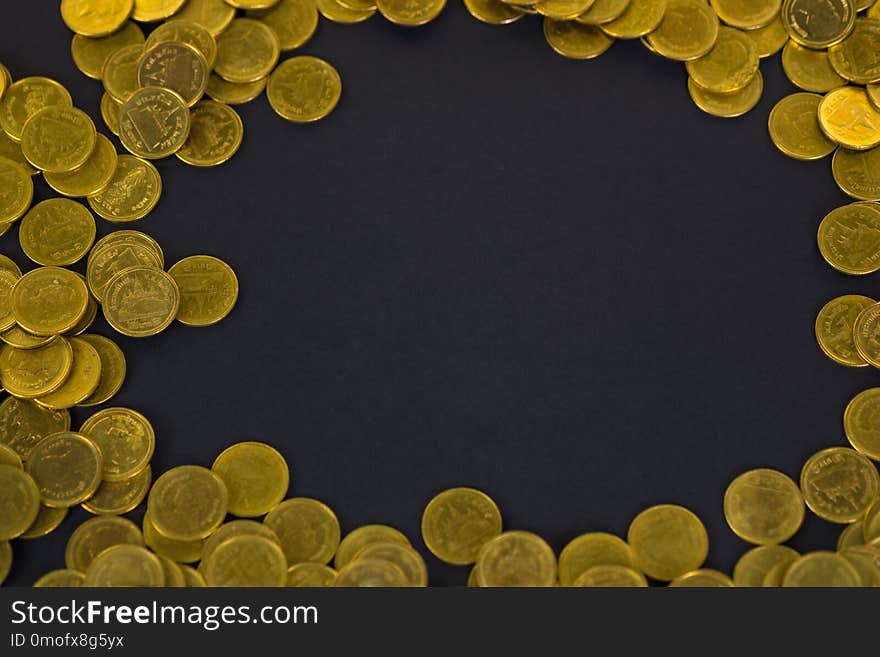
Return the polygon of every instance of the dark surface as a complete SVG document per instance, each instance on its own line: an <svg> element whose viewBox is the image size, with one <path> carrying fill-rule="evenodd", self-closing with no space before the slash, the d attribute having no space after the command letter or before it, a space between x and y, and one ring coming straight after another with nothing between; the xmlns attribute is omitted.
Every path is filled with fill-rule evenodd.
<svg viewBox="0 0 880 657"><path fill-rule="evenodd" d="M728 571L747 546L725 526L720 504L727 482L748 467L775 466L797 479L803 460L824 446L844 444L840 416L849 397L879 380L875 371L841 369L821 354L812 335L815 313L828 298L848 292L878 296L875 281L838 275L819 258L814 231L825 212L846 201L830 176L830 161L797 163L776 152L766 133L765 120L774 102L790 91L777 57L762 62L767 91L759 107L745 117L728 122L703 115L689 100L682 66L654 57L637 42L619 42L595 62L570 62L550 51L534 18L498 29L477 22L454 0L438 20L419 30L400 29L378 18L348 27L324 21L303 51L336 64L344 81L343 101L329 118L313 126L290 125L272 113L264 96L240 108L247 137L237 157L219 169L197 171L172 158L159 164L166 191L156 211L134 226L158 238L169 265L194 252L215 254L233 265L241 282L240 302L227 320L207 330L176 326L154 339L134 340L115 335L101 319L92 329L118 339L129 361L129 378L113 403L141 410L156 427L155 473L183 463L211 464L218 451L236 441L255 438L277 446L291 463L291 495L321 498L338 513L344 532L367 522L397 525L429 557L418 535L421 509L435 492L454 485L472 485L490 492L503 511L506 527L536 530L557 549L581 532L603 530L625 535L630 519L647 505L674 501L696 510L710 531L710 565ZM7 7L0 25L0 58L16 78L45 74L62 82L99 126L100 83L78 73L69 55L70 36L52 2ZM10 584L29 585L44 572L62 566L66 538L88 514L77 509L53 535L30 542L17 541ZM831 548L839 529L811 517L791 545L803 550ZM428 558L432 584L464 584L468 571ZM0 249L25 265L14 229L0 240ZM37 199L51 195L39 179ZM99 218L99 236L114 228ZM76 409L74 427L89 414Z"/></svg>

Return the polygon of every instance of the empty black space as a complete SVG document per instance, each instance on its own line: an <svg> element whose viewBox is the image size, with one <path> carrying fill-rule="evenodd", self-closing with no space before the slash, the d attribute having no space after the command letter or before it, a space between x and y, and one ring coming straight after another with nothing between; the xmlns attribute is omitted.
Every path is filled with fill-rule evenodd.
<svg viewBox="0 0 880 657"><path fill-rule="evenodd" d="M876 372L841 369L819 353L812 330L816 312L831 297L845 293L878 294L873 280L838 275L819 258L814 235L824 213L846 201L830 175L830 160L808 163L788 160L769 143L765 121L774 102L792 90L776 57L761 63L767 86L761 104L744 118L727 121L703 115L688 98L684 68L651 55L639 42L618 42L597 61L568 61L549 49L534 16L507 27L483 26L453 0L438 21L419 29L402 29L376 17L364 24L345 27L322 20L316 35L300 52L327 58L343 76L343 100L330 118L308 127L286 123L272 112L264 96L240 108L246 132L241 152L221 168L198 171L172 158L158 163L166 187L157 210L135 225L160 240L170 264L190 254L210 253L229 261L240 277L241 293L235 312L214 328L194 329L177 325L155 338L136 340L114 334L101 318L92 329L118 339L129 361L129 380L112 403L134 407L153 421L158 438L154 472L189 462L208 466L225 446L245 439L275 445L291 463L291 496L317 497L337 511L344 532L365 523L387 523L403 529L428 560L432 584L464 584L468 569L443 565L424 550L419 531L420 512L433 494L449 486L470 485L489 491L502 509L506 527L537 531L557 549L582 532L602 530L624 535L632 516L653 503L680 503L700 514L711 536L710 566L729 571L747 546L725 526L720 503L727 483L746 468L775 467L796 478L806 457L824 446L845 444L840 417L848 398L877 381ZM69 54L70 37L54 3L29 3L6 8L0 26L0 58L16 78L43 74L61 81L99 124L100 83L78 73ZM10 584L29 585L47 570L62 567L65 541L87 514L78 508L50 537L17 543ZM832 548L839 528L810 517L792 544L800 550ZM0 242L1 250L25 265L14 228ZM38 178L37 200L52 195ZM99 218L99 236L116 228ZM74 427L89 414L75 410Z"/></svg>

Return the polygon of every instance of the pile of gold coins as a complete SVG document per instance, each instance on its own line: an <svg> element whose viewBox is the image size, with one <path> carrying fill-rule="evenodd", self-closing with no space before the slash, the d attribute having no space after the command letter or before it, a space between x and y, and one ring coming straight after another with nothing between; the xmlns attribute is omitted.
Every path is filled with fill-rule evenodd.
<svg viewBox="0 0 880 657"><path fill-rule="evenodd" d="M427 586L427 566L407 536L387 525L365 525L344 535L330 507L306 496L288 498L290 471L281 453L255 441L231 445L210 466L176 466L154 480L150 462L157 442L150 421L132 408L103 407L72 432L70 407L103 405L118 392L126 376L126 359L112 339L87 333L100 307L110 327L128 337L150 337L177 321L190 326L211 326L231 312L238 295L238 281L229 265L211 256L187 257L166 270L161 246L145 232L119 229L98 240L94 214L114 224L142 220L156 207L162 180L149 160L171 156L193 166L218 166L236 153L243 139L243 123L232 107L265 94L276 114L295 123L315 122L332 112L341 98L341 79L334 66L316 57L294 56L279 63L281 54L306 44L322 17L338 23L358 23L378 13L397 25L418 27L441 15L446 0L61 0L61 17L74 33L70 51L79 70L103 83L102 119L129 154L120 154L58 82L40 76L14 80L0 65L0 235L18 222L21 249L37 266L24 274L8 256L0 258L0 383L9 395L0 404L0 583L12 567L12 540L30 540L52 532L76 504L96 516L77 527L67 543L64 568L46 573L36 586ZM819 253L836 270L858 276L880 270L880 5L861 0L463 0L471 16L498 26L538 13L548 45L566 57L589 60L605 52L616 39L639 39L650 52L684 64L690 97L706 113L729 119L754 109L764 91L759 61L782 51L782 69L800 91L782 99L769 114L769 136L781 152L799 160L817 160L831 155L835 183L856 201L831 211L818 226ZM703 567L709 552L708 533L694 512L672 503L647 508L633 519L625 538L597 531L577 536L557 554L547 542L532 532L504 528L498 505L480 490L462 487L441 492L423 509L422 541L437 559L470 569L469 586L646 586L651 582L683 587L778 586L880 586L880 476L873 461L880 460L880 387L857 394L843 412L844 433L852 447L829 447L807 459L797 483L776 469L755 469L734 478L723 497L723 511L730 529L749 545L730 575ZM821 350L835 362L849 367L880 366L880 303L867 297L845 294L821 308L814 327ZM800 528L807 511L843 527L835 549L801 554L784 545ZM32 176L39 172L60 196L34 205ZM123 516L147 501L141 527ZM84 274L68 269L85 259Z"/></svg>

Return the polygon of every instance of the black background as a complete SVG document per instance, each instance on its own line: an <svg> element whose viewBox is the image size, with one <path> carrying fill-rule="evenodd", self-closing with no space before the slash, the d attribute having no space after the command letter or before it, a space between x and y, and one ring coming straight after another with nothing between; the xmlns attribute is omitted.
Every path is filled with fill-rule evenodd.
<svg viewBox="0 0 880 657"><path fill-rule="evenodd" d="M775 150L766 133L766 117L775 101L794 90L782 74L778 56L761 62L767 88L759 106L744 118L727 121L703 115L688 98L684 68L651 55L639 42L618 42L598 60L580 63L558 57L543 40L540 21L531 16L506 28L482 25L454 0L438 20L420 29L399 29L378 16L363 24L345 27L325 21L301 52L329 59L343 76L343 99L331 117L313 126L291 125L273 114L264 97L238 108L245 123L245 143L230 163L200 171L171 158L158 163L166 189L155 212L134 225L162 243L168 266L191 253L215 254L233 265L242 284L238 306L221 324L204 330L176 326L156 337L139 341L114 334L101 318L92 329L118 340L129 362L129 380L112 403L143 411L157 431L154 473L185 462L209 466L220 449L240 440L261 440L276 446L291 463L291 495L321 498L337 512L344 532L364 523L389 523L405 531L428 559L432 584L463 584L468 570L444 565L428 555L419 537L420 511L433 494L452 485L472 485L490 492L502 509L506 527L536 530L558 550L580 532L602 530L624 535L631 518L647 505L670 501L691 507L707 524L712 548L707 565L729 571L747 546L728 530L721 511L722 491L733 477L749 467L777 467L796 479L804 459L822 447L845 444L840 418L848 398L879 380L875 371L841 369L822 355L812 334L816 311L831 297L848 292L877 296L874 280L843 277L820 260L814 234L824 213L847 201L830 176L830 158L814 164L789 160ZM102 85L75 70L57 3L33 2L6 7L0 19L0 58L15 78L45 74L63 83L106 134L98 109ZM87 514L78 508L50 537L14 543L15 561L8 584L27 585L63 563L64 542ZM839 528L810 517L791 545L802 550L832 548ZM0 249L25 266L14 228L0 242ZM37 180L37 201L52 195L43 180ZM115 228L99 218L99 237ZM76 409L74 427L89 414Z"/></svg>

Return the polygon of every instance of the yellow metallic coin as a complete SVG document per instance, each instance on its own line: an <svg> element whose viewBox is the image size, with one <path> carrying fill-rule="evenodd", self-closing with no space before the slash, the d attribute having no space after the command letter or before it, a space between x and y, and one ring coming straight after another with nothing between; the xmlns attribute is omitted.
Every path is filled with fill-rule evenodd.
<svg viewBox="0 0 880 657"><path fill-rule="evenodd" d="M495 25L506 25L521 19L526 13L500 0L464 0L464 4L469 13L476 19L488 24Z"/></svg>
<svg viewBox="0 0 880 657"><path fill-rule="evenodd" d="M0 158L5 158L10 160L23 167L28 174L32 176L40 171L34 167L27 161L22 152L20 143L14 140L5 132L0 129Z"/></svg>
<svg viewBox="0 0 880 657"><path fill-rule="evenodd" d="M331 509L319 501L308 498L292 498L279 503L265 518L264 524L275 532L289 565L307 562L326 564L332 559L340 544L340 528L337 518Z"/></svg>
<svg viewBox="0 0 880 657"><path fill-rule="evenodd" d="M237 112L229 106L215 101L207 100L199 103L191 112L191 125L189 135L183 146L176 152L176 156L184 162L193 166L210 167L224 163L236 153L243 139L243 124Z"/></svg>
<svg viewBox="0 0 880 657"><path fill-rule="evenodd" d="M10 465L23 470L23 464L19 455L11 448L0 442L0 465Z"/></svg>
<svg viewBox="0 0 880 657"><path fill-rule="evenodd" d="M292 122L303 123L313 122L325 117L332 112L338 103L342 92L342 81L336 69L326 61L311 56L297 56L289 59L281 63L270 76L267 88L267 97L274 111L280 116Z"/></svg>
<svg viewBox="0 0 880 657"><path fill-rule="evenodd" d="M204 541L201 553L201 563L198 569L203 570L206 562L215 549L221 544L234 537L244 535L255 535L260 536L276 543L281 547L278 535L265 524L251 520L233 520L222 525Z"/></svg>
<svg viewBox="0 0 880 657"><path fill-rule="evenodd" d="M592 5L593 0L539 0L531 5L531 9L543 16L558 20L572 20L585 11Z"/></svg>
<svg viewBox="0 0 880 657"><path fill-rule="evenodd" d="M200 588L207 586L203 576L195 569L189 566L183 565L178 565L179 568L184 578L184 586L191 588L199 587Z"/></svg>
<svg viewBox="0 0 880 657"><path fill-rule="evenodd" d="M771 139L779 150L790 157L801 160L814 160L823 158L834 151L835 143L828 139L820 127L817 113L823 97L810 93L796 93L785 97L776 104L770 114L768 121L768 127Z"/></svg>
<svg viewBox="0 0 880 657"><path fill-rule="evenodd" d="M100 244L95 247L90 255L87 265L87 282L92 293L99 301L103 301L108 283L116 274L130 268L143 266L159 270L162 266L161 256L148 244L131 239L115 241L111 243Z"/></svg>
<svg viewBox="0 0 880 657"><path fill-rule="evenodd" d="M588 25L601 25L612 21L620 17L626 10L631 0L595 0L590 8L576 18L577 21Z"/></svg>
<svg viewBox="0 0 880 657"><path fill-rule="evenodd" d="M119 118L119 138L125 148L133 155L147 159L160 159L171 155L181 148L186 141L190 128L190 116L185 100L172 90L159 87L147 87L136 90L122 106Z"/></svg>
<svg viewBox="0 0 880 657"><path fill-rule="evenodd" d="M875 588L880 586L880 549L869 546L862 546L842 550L839 554L855 568L859 575L861 586Z"/></svg>
<svg viewBox="0 0 880 657"><path fill-rule="evenodd" d="M175 19L190 21L206 28L215 38L226 29L235 17L235 9L223 0L188 0L181 10L175 14Z"/></svg>
<svg viewBox="0 0 880 657"><path fill-rule="evenodd" d="M205 538L218 528L226 516L228 505L228 494L224 483L219 477L206 468L198 466L179 466L168 471L159 477L154 484L148 497L147 510L155 527L160 533L169 538L182 541L193 541Z"/></svg>
<svg viewBox="0 0 880 657"><path fill-rule="evenodd" d="M9 541L0 541L0 584L1 586L8 575L11 568L13 555L11 546Z"/></svg>
<svg viewBox="0 0 880 657"><path fill-rule="evenodd" d="M9 87L0 102L0 125L10 138L16 141L20 141L23 128L28 119L37 112L47 107L57 105L72 107L72 99L68 91L57 82L49 78L41 77L26 77L17 81Z"/></svg>
<svg viewBox="0 0 880 657"><path fill-rule="evenodd" d="M164 577L164 587L183 587L186 585L183 573L177 563L167 557L157 554L163 569Z"/></svg>
<svg viewBox="0 0 880 657"><path fill-rule="evenodd" d="M282 455L271 446L258 442L241 442L228 447L216 458L211 469L223 482L228 493L228 512L239 517L255 517L264 515L274 508L286 496L289 485L289 472L287 464Z"/></svg>
<svg viewBox="0 0 880 657"><path fill-rule="evenodd" d="M751 543L762 545L783 543L796 533L802 524L805 513L804 503L799 489L795 482L781 472L769 469L755 469L742 474L732 481L724 494L724 515L731 530L741 538Z"/></svg>
<svg viewBox="0 0 880 657"><path fill-rule="evenodd" d="M769 24L779 16L783 0L710 0L711 6L724 23L733 27L751 31Z"/></svg>
<svg viewBox="0 0 880 657"><path fill-rule="evenodd" d="M624 12L617 18L601 25L601 29L609 36L628 39L635 38L648 34L657 28L662 20L667 4L666 0L631 0Z"/></svg>
<svg viewBox="0 0 880 657"><path fill-rule="evenodd" d="M206 541L201 539L183 541L168 538L161 534L155 527L148 512L143 517L143 531L145 544L157 554L179 563L193 563L203 559L203 551Z"/></svg>
<svg viewBox="0 0 880 657"><path fill-rule="evenodd" d="M867 362L875 367L880 367L880 303L865 308L854 323L853 332L855 346L860 356Z"/></svg>
<svg viewBox="0 0 880 657"><path fill-rule="evenodd" d="M407 587L408 583L406 575L397 565L383 559L359 559L352 562L340 569L333 583L333 587L345 587L349 588L360 587Z"/></svg>
<svg viewBox="0 0 880 657"><path fill-rule="evenodd" d="M119 272L108 282L104 290L103 309L104 316L110 326L119 332L130 337L146 337L158 334L170 325L176 317L180 301L180 293L173 278L164 271L148 267L139 266L129 268Z"/></svg>
<svg viewBox="0 0 880 657"><path fill-rule="evenodd" d="M753 80L759 69L759 59L757 49L753 41L740 31L729 27L721 27L718 31L717 38L711 50L703 56L686 62L686 69L693 82L707 91L718 93L730 93L743 89Z"/></svg>
<svg viewBox="0 0 880 657"><path fill-rule="evenodd" d="M95 238L96 228L94 218L87 208L81 204L71 200L53 197L32 207L22 220L19 232L19 241L24 252L29 258L40 265L53 266L61 266L74 264L87 254Z"/></svg>
<svg viewBox="0 0 880 657"><path fill-rule="evenodd" d="M232 83L225 80L217 75L212 73L209 79L206 92L209 97L218 102L224 103L228 105L237 105L246 103L252 101L262 93L266 86L268 81L268 76L255 82L247 83Z"/></svg>
<svg viewBox="0 0 880 657"><path fill-rule="evenodd" d="M27 460L33 447L45 437L54 433L70 430L71 420L68 410L56 411L44 408L31 401L8 396L0 405L0 443L12 449L23 461Z"/></svg>
<svg viewBox="0 0 880 657"><path fill-rule="evenodd" d="M60 10L63 21L73 32L86 37L101 37L112 34L121 28L132 14L134 0L61 0Z"/></svg>
<svg viewBox="0 0 880 657"><path fill-rule="evenodd" d="M547 587L555 585L557 573L557 559L551 547L540 537L530 532L522 531L507 531L495 537L483 545L477 559L477 581L480 586L489 587Z"/></svg>
<svg viewBox="0 0 880 657"><path fill-rule="evenodd" d="M32 525L40 510L40 494L36 484L31 476L18 467L12 465L0 464L0 509L4 510L0 518L0 541L6 541L21 535Z"/></svg>
<svg viewBox="0 0 880 657"><path fill-rule="evenodd" d="M876 108L880 109L880 84L869 84L866 88L866 92L868 95L870 101Z"/></svg>
<svg viewBox="0 0 880 657"><path fill-rule="evenodd" d="M87 114L75 108L58 105L54 105L38 111L29 118L22 129L22 151L26 159L35 167L47 172L58 173L69 172L83 165L93 151L96 143L96 132L94 124Z"/></svg>
<svg viewBox="0 0 880 657"><path fill-rule="evenodd" d="M115 342L103 336L94 334L83 334L78 337L90 344L98 353L101 364L101 374L98 386L92 394L77 405L82 406L93 406L101 404L107 401L117 393L125 380L126 368L126 362L123 352Z"/></svg>
<svg viewBox="0 0 880 657"><path fill-rule="evenodd" d="M187 20L174 19L160 25L150 33L144 48L149 51L155 46L162 43L176 42L188 44L196 49L203 57L207 66L207 74L212 69L216 57L217 49L215 37L203 25ZM176 66L181 65L182 61L190 61L176 59L170 60L166 59L158 60Z"/></svg>
<svg viewBox="0 0 880 657"><path fill-rule="evenodd" d="M330 567L322 564L312 563L301 563L292 566L288 569L286 587L329 587L333 585L337 576L337 571Z"/></svg>
<svg viewBox="0 0 880 657"><path fill-rule="evenodd" d="M880 497L869 506L865 513L863 523L863 536L866 543L873 544L880 544Z"/></svg>
<svg viewBox="0 0 880 657"><path fill-rule="evenodd" d="M106 126L113 134L118 136L119 132L119 113L123 104L112 97L109 93L105 91L100 102L100 110L102 118Z"/></svg>
<svg viewBox="0 0 880 657"><path fill-rule="evenodd" d="M864 521L858 521L844 526L844 528L839 535L836 547L838 552L846 548L865 545L864 525Z"/></svg>
<svg viewBox="0 0 880 657"><path fill-rule="evenodd" d="M97 387L101 373L101 363L99 354L89 343L76 337L67 338L73 350L73 362L70 373L61 387L51 393L37 398L36 402L45 407L53 409L60 409L71 408L91 395Z"/></svg>
<svg viewBox="0 0 880 657"><path fill-rule="evenodd" d="M266 9L275 6L281 0L224 0L230 5L236 8L252 11L253 10Z"/></svg>
<svg viewBox="0 0 880 657"><path fill-rule="evenodd" d="M46 336L65 333L74 327L86 311L88 304L88 289L85 283L75 272L58 267L40 267L24 274L17 282L12 291L11 302L16 321L25 330L35 335Z"/></svg>
<svg viewBox="0 0 880 657"><path fill-rule="evenodd" d="M280 53L279 39L271 28L259 20L247 18L237 18L217 39L218 52L214 67L215 72L225 80L235 83L244 83L255 82L267 76L276 66Z"/></svg>
<svg viewBox="0 0 880 657"><path fill-rule="evenodd" d="M719 20L712 8L708 6L704 0L667 0L667 7L662 20L658 28L645 37L656 52L669 59L680 61L694 60L707 54L715 45L719 32Z"/></svg>
<svg viewBox="0 0 880 657"><path fill-rule="evenodd" d="M689 571L698 569L704 562L708 554L708 537L705 529L698 517L686 508L675 505L666 504L652 507L641 512L632 522L628 531L627 541L634 551L639 569L652 578L663 581L669 581Z"/></svg>
<svg viewBox="0 0 880 657"><path fill-rule="evenodd" d="M287 562L281 549L275 542L257 535L250 534L233 537L220 544L207 558L203 573L208 586L243 587L274 587L285 586L287 579Z"/></svg>
<svg viewBox="0 0 880 657"><path fill-rule="evenodd" d="M99 38L90 38L75 33L71 43L71 54L75 64L82 73L91 78L101 80L105 64L111 55L121 48L133 45L143 45L145 40L143 32L135 22L127 22L120 30L110 35Z"/></svg>
<svg viewBox="0 0 880 657"><path fill-rule="evenodd" d="M45 346L55 338L55 336L35 336L21 329L18 325L15 325L0 334L0 338L4 343L20 349L30 349Z"/></svg>
<svg viewBox="0 0 880 657"><path fill-rule="evenodd" d="M856 17L856 10L852 0L784 0L781 11L782 18L791 39L803 46L815 49L827 48L843 40L853 29Z"/></svg>
<svg viewBox="0 0 880 657"><path fill-rule="evenodd" d="M818 229L817 238L819 250L823 258L834 268L841 272L853 275L862 275L872 273L880 269L880 206L865 202L856 202L834 209L824 217Z"/></svg>
<svg viewBox="0 0 880 657"><path fill-rule="evenodd" d="M187 43L174 41L151 44L148 40L146 45L147 49L138 64L138 82L141 87L158 87L173 91L183 100L187 107L191 107L200 100L206 89L210 68L204 55L194 46ZM163 113L168 111L163 103L159 105L160 109L153 108L157 100L147 100L143 96L137 106L141 111L146 112L157 122ZM125 113L125 106L122 107L121 126ZM139 124L139 131L144 132L143 124Z"/></svg>
<svg viewBox="0 0 880 657"><path fill-rule="evenodd" d="M643 574L626 566L612 564L594 566L583 572L571 585L575 587L596 587L609 588L613 587L630 588L639 588L649 586Z"/></svg>
<svg viewBox="0 0 880 657"><path fill-rule="evenodd" d="M408 546L411 545L407 537L394 528L384 525L374 524L358 527L347 534L340 543L334 559L334 567L340 571L353 560L357 553L364 547L372 543L385 542L393 542Z"/></svg>
<svg viewBox="0 0 880 657"><path fill-rule="evenodd" d="M880 478L874 465L866 458L852 449L839 447L822 450L809 458L802 469L800 485L807 506L818 516L831 522L842 523L850 523L860 519L880 492Z"/></svg>
<svg viewBox="0 0 880 657"><path fill-rule="evenodd" d="M864 89L859 87L847 86L830 91L822 100L818 110L818 120L822 130L831 140L839 145L852 150L868 150L880 145L880 111L870 102Z"/></svg>
<svg viewBox="0 0 880 657"><path fill-rule="evenodd" d="M875 300L859 295L845 295L831 300L819 311L815 325L815 331L818 343L823 352L836 363L851 367L863 367L869 365L858 353L854 342L853 331L855 322L862 311L869 306L875 304Z"/></svg>
<svg viewBox="0 0 880 657"><path fill-rule="evenodd" d="M164 253L161 247L155 239L143 232L135 230L116 230L108 234L96 242L90 255L90 260L93 256L100 255L100 252L105 248L130 245L136 245L144 247L152 253L155 257L151 262L159 263L154 266L160 269L164 267Z"/></svg>
<svg viewBox="0 0 880 657"><path fill-rule="evenodd" d="M98 303L90 294L86 311L79 321L67 334L68 337L77 336L90 328L96 318L98 309ZM83 282L86 282L85 277L77 273L78 276L83 279Z"/></svg>
<svg viewBox="0 0 880 657"><path fill-rule="evenodd" d="M72 367L73 357L72 346L63 338L59 337L45 346L31 349L19 349L6 344L0 351L0 385L13 395L26 399L32 399L52 392L60 387L66 379Z"/></svg>
<svg viewBox="0 0 880 657"><path fill-rule="evenodd" d="M835 181L843 192L855 199L870 201L880 201L880 147L864 151L853 151L841 148L837 149L832 160L832 171Z"/></svg>
<svg viewBox="0 0 880 657"><path fill-rule="evenodd" d="M428 503L422 515L421 528L423 539L428 550L443 562L459 565L466 565L475 562L483 545L500 534L502 530L502 518L498 507L490 497L481 491L471 488L460 487L449 489L438 494Z"/></svg>
<svg viewBox="0 0 880 657"><path fill-rule="evenodd" d="M799 45L792 40L785 44L782 55L782 66L787 77L794 85L805 91L820 93L825 93L846 84L846 80L840 77L831 65L827 51L823 50L813 50Z"/></svg>
<svg viewBox="0 0 880 657"><path fill-rule="evenodd" d="M333 22L344 24L352 24L361 22L366 20L373 16L377 10L376 8L368 9L350 9L337 0L316 0L316 5L319 12L325 18Z"/></svg>
<svg viewBox="0 0 880 657"><path fill-rule="evenodd" d="M103 481L95 493L89 499L82 503L82 507L87 511L96 515L122 515L136 508L147 496L152 479L152 469L148 466L129 480L118 482Z"/></svg>
<svg viewBox="0 0 880 657"><path fill-rule="evenodd" d="M560 554L558 568L560 586L575 586L574 582L585 572L597 566L622 566L630 569L635 568L635 556L629 545L617 536L601 532L594 532L581 535L567 544Z"/></svg>
<svg viewBox="0 0 880 657"><path fill-rule="evenodd" d="M60 569L51 571L40 578L32 585L36 588L52 588L56 587L65 588L71 588L83 586L85 575L77 571L66 569Z"/></svg>
<svg viewBox="0 0 880 657"><path fill-rule="evenodd" d="M149 214L159 201L162 188L162 181L158 170L148 161L129 155L119 155L114 175L106 189L98 194L88 197L88 202L93 211L104 219L114 222L126 222L138 220Z"/></svg>
<svg viewBox="0 0 880 657"><path fill-rule="evenodd" d="M614 41L597 27L572 21L557 20L552 18L545 18L543 22L544 36L551 48L562 56L574 59L591 59L599 56L609 49Z"/></svg>
<svg viewBox="0 0 880 657"><path fill-rule="evenodd" d="M753 548L742 555L735 565L733 572L733 582L736 587L762 587L765 579L771 570L781 565L786 568L799 558L800 554L791 548L779 545L767 545Z"/></svg>
<svg viewBox="0 0 880 657"><path fill-rule="evenodd" d="M143 547L131 545L116 545L104 551L94 559L85 574L83 586L90 587L159 587L165 584L164 570L160 559Z"/></svg>
<svg viewBox="0 0 880 657"><path fill-rule="evenodd" d="M676 578L669 583L668 587L716 588L734 587L733 580L725 574L713 569L698 569L684 574Z"/></svg>
<svg viewBox="0 0 880 657"><path fill-rule="evenodd" d="M137 77L138 65L143 54L144 48L142 44L133 44L121 48L112 53L105 62L101 77L106 92L119 103L126 102L139 87Z"/></svg>
<svg viewBox="0 0 880 657"><path fill-rule="evenodd" d="M339 3L343 6L349 9L364 11L369 10L376 10L376 0L339 0Z"/></svg>
<svg viewBox="0 0 880 657"><path fill-rule="evenodd" d="M403 571L407 581L407 585L411 587L426 587L428 583L428 573L426 564L420 554L412 547L390 542L371 543L361 549L355 557L355 561L362 559L369 560L384 560L396 565Z"/></svg>
<svg viewBox="0 0 880 657"><path fill-rule="evenodd" d="M97 556L109 548L118 545L144 546L144 541L142 533L135 523L128 519L114 516L104 516L87 520L78 526L71 535L67 543L65 551L65 565L69 569L81 572L85 572Z"/></svg>
<svg viewBox="0 0 880 657"><path fill-rule="evenodd" d="M49 185L56 191L66 196L77 197L83 197L97 194L105 190L114 176L117 164L117 156L116 149L108 138L98 133L94 150L84 164L70 172L62 173L53 173L45 172L44 177Z"/></svg>
<svg viewBox="0 0 880 657"><path fill-rule="evenodd" d="M880 388L875 387L862 391L851 400L844 411L843 421L845 434L851 445L860 453L876 461L880 461Z"/></svg>
<svg viewBox="0 0 880 657"><path fill-rule="evenodd" d="M421 26L435 19L442 12L446 5L446 0L377 0L376 4L379 11L386 19L395 24L410 27Z"/></svg>
<svg viewBox="0 0 880 657"><path fill-rule="evenodd" d="M880 59L877 55L880 50L880 20L866 19L860 19L855 22L854 30L842 41L828 49L828 54L830 62L836 72L843 78L853 83L863 85L880 82Z"/></svg>
<svg viewBox="0 0 880 657"><path fill-rule="evenodd" d="M803 555L792 564L786 571L782 581L782 587L855 587L860 586L861 582L857 571L846 559L832 552L823 552L819 551Z"/></svg>
<svg viewBox="0 0 880 657"><path fill-rule="evenodd" d="M172 16L184 6L186 0L134 0L134 9L132 15L132 19L142 22L155 22L166 19Z"/></svg>
<svg viewBox="0 0 880 657"><path fill-rule="evenodd" d="M281 0L278 4L267 10L260 10L249 13L248 16L259 19L271 28L278 37L281 50L286 51L301 47L313 36L318 24L318 13L314 0Z"/></svg>
<svg viewBox="0 0 880 657"><path fill-rule="evenodd" d="M26 213L32 202L34 188L30 175L23 166L5 157L0 157L0 209L0 226L7 227Z"/></svg>
<svg viewBox="0 0 880 657"><path fill-rule="evenodd" d="M103 465L103 458L97 446L85 437L73 432L60 432L46 437L34 446L27 461L26 469L38 486L42 504L51 507L71 507L89 498L97 489L101 482L101 472Z"/></svg>
<svg viewBox="0 0 880 657"><path fill-rule="evenodd" d="M14 286L20 277L8 270L0 270L0 330L6 331L15 326L15 319L12 308L11 301L11 293Z"/></svg>
<svg viewBox="0 0 880 657"><path fill-rule="evenodd" d="M155 433L149 421L141 414L129 408L116 407L101 410L89 417L81 426L80 433L86 436L99 447L104 457L103 480L110 482L123 482L143 471L149 464L155 448Z"/></svg>

